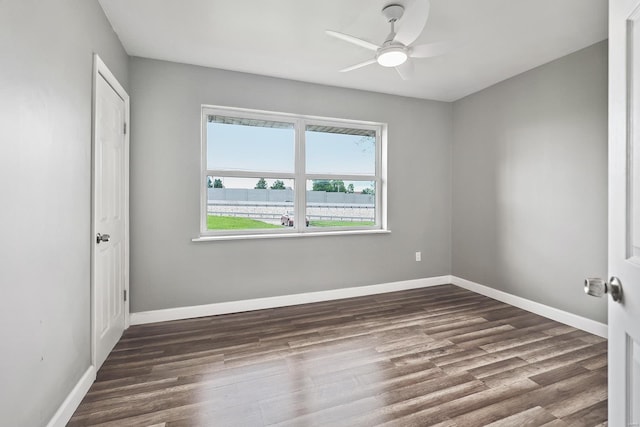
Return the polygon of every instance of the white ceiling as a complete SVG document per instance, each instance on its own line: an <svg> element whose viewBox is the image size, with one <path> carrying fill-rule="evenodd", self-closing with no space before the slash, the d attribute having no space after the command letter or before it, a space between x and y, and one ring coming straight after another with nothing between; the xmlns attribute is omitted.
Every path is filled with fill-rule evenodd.
<svg viewBox="0 0 640 427"><path fill-rule="evenodd" d="M445 56L415 60L416 76L412 81L402 81L394 69L375 64L347 73L338 73L339 69L372 58L373 52L327 36L323 31L327 29L347 33L380 45L390 29L380 11L385 4L398 3L411 7L409 0L100 0L101 5L129 55L365 90L436 100L453 101L515 75L607 38L607 0L432 0L430 16L424 31L415 44L442 41L453 41L455 48Z"/></svg>

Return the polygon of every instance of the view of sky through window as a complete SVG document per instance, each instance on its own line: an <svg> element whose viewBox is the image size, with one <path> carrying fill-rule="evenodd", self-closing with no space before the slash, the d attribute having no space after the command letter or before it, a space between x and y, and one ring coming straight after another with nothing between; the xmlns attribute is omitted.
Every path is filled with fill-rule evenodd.
<svg viewBox="0 0 640 427"><path fill-rule="evenodd" d="M241 171L294 172L295 137L293 128L275 128L208 122L207 127L208 138L207 157L207 168Z"/></svg>
<svg viewBox="0 0 640 427"><path fill-rule="evenodd" d="M207 122L207 169L239 171L294 172L295 150L294 131L293 127L270 127L213 122ZM306 158L306 172L320 174L375 174L375 137L306 130L305 134ZM246 188L247 181L226 177L225 187ZM356 192L368 187L358 185ZM272 180L267 179L270 185Z"/></svg>
<svg viewBox="0 0 640 427"><path fill-rule="evenodd" d="M318 174L324 173L345 174L375 174L375 137L312 131L306 130L305 135L306 157L306 172Z"/></svg>

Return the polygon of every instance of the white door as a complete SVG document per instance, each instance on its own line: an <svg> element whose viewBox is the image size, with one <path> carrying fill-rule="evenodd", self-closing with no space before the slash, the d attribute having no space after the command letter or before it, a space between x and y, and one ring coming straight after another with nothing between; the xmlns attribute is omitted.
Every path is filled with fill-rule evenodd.
<svg viewBox="0 0 640 427"><path fill-rule="evenodd" d="M619 301L609 298L608 308L609 350L609 425L613 427L622 426L640 426L640 0L610 0L609 21L609 186L609 275L620 279L623 294ZM609 280L609 294L613 290Z"/></svg>
<svg viewBox="0 0 640 427"><path fill-rule="evenodd" d="M126 128L128 109L128 97L116 80L100 60L96 57L94 100L93 184L93 253L92 260L93 290L92 294L94 365L98 370L120 338L127 324L127 311L126 294L128 282L128 140Z"/></svg>

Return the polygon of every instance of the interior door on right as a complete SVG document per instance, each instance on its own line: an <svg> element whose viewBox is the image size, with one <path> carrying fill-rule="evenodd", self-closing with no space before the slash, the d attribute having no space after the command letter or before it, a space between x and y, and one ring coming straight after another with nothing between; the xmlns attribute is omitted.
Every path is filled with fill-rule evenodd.
<svg viewBox="0 0 640 427"><path fill-rule="evenodd" d="M617 302L610 298L608 323L609 331L609 397L609 425L613 427L624 426L640 426L640 0L610 0L609 7L609 275L618 277L622 285L622 299Z"/></svg>

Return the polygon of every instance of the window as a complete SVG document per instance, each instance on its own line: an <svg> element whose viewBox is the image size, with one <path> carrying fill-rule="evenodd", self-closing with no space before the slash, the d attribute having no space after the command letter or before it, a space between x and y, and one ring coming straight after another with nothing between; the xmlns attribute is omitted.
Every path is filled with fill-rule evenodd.
<svg viewBox="0 0 640 427"><path fill-rule="evenodd" d="M202 205L201 232L202 236L261 234L292 234L383 229L384 209L381 205L384 186L382 152L383 124L311 117L240 109L202 106Z"/></svg>

